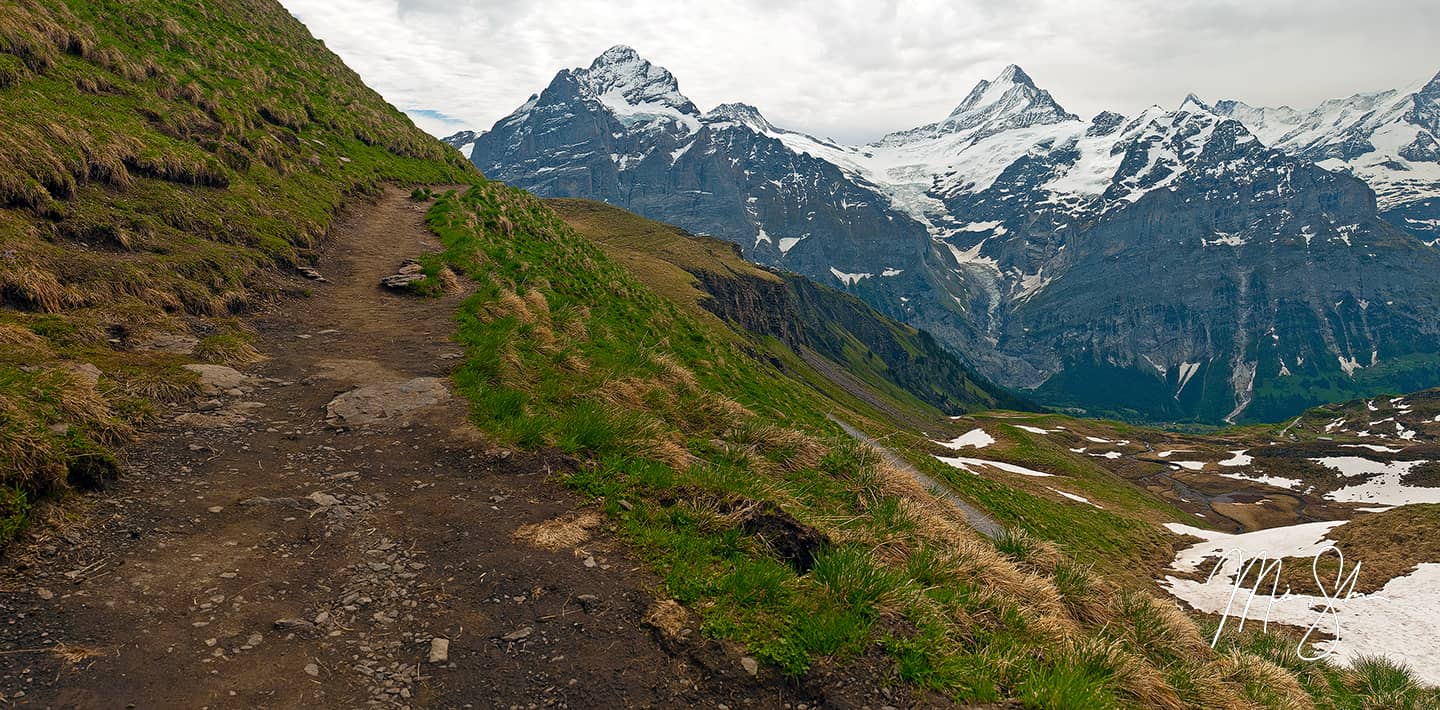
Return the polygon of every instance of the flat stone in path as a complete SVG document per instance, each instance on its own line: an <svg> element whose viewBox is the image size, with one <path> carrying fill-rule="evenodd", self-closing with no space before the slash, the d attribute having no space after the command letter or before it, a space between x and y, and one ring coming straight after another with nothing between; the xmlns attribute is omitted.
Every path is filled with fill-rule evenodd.
<svg viewBox="0 0 1440 710"><path fill-rule="evenodd" d="M451 398L450 392L441 378L422 377L402 382L385 383L365 386L343 393L326 405L326 419L330 425L340 427L355 427L394 422L417 410L439 404Z"/></svg>
<svg viewBox="0 0 1440 710"><path fill-rule="evenodd" d="M199 375L202 394L214 395L238 388L245 384L249 378L242 373L228 366L209 364L187 364L182 367Z"/></svg>

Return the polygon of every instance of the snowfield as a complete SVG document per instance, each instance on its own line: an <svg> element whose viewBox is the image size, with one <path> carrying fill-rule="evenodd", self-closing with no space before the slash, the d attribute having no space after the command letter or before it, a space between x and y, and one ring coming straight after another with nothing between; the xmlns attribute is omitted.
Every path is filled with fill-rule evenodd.
<svg viewBox="0 0 1440 710"><path fill-rule="evenodd" d="M1337 641L1317 643L1317 648L1334 651L1334 659L1345 665L1365 655L1381 655L1409 665L1425 683L1440 684L1440 635L1435 624L1435 610L1440 608L1440 564L1420 564L1413 573L1390 580L1380 591L1366 595L1357 594L1336 604L1336 614L1341 628ZM1171 568L1183 572L1209 569L1203 566L1235 549L1247 556L1311 558L1326 546L1325 534L1344 521L1305 524L1232 535L1175 524L1165 526L1175 533L1200 537L1203 541L1179 552ZM1241 567L1233 554L1210 580L1202 581L1166 576L1160 586L1202 613L1223 613L1231 600L1234 578ZM1262 622L1267 616L1274 623L1306 628L1319 618L1314 608L1327 602L1312 589L1283 591L1279 596L1258 593L1245 616L1249 623ZM1236 595L1228 628L1238 624L1249 592ZM1333 631L1333 620L1327 618L1318 628L1324 632ZM1348 565L1364 561L1346 559Z"/></svg>

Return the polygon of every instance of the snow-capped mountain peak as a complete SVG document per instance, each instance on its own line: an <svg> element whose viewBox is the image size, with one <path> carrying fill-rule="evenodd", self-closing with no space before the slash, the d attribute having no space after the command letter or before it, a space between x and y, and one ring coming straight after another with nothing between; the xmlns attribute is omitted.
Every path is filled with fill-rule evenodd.
<svg viewBox="0 0 1440 710"><path fill-rule="evenodd" d="M1217 103L1217 112L1242 122L1266 144L1318 163L1323 167L1349 172L1365 180L1374 189L1381 207L1393 221L1431 240L1440 235L1436 206L1440 204L1440 74L1425 83L1416 82L1411 88L1360 93L1324 101L1308 111L1252 107L1234 100Z"/></svg>
<svg viewBox="0 0 1440 710"><path fill-rule="evenodd" d="M1179 111L1202 111L1206 113L1213 113L1214 109L1193 93L1188 93L1179 106Z"/></svg>
<svg viewBox="0 0 1440 710"><path fill-rule="evenodd" d="M642 120L649 117L698 116L699 112L693 103L680 92L677 80L668 70L650 63L629 46L616 45L597 57L587 69L576 70L572 72L577 81L591 96L607 106L624 121L626 117Z"/></svg>
<svg viewBox="0 0 1440 710"><path fill-rule="evenodd" d="M1013 128L1047 124L1076 119L1074 115L1067 112L1055 101L1048 91L1038 88L1030 77L1018 65L1008 65L994 81L980 81L942 124L946 131L955 132L977 127L983 127L977 134L990 133Z"/></svg>
<svg viewBox="0 0 1440 710"><path fill-rule="evenodd" d="M757 133L768 134L780 131L764 117L757 108L751 105L742 103L726 103L717 106L702 116L703 122L717 128L723 127L729 124L737 124L749 128Z"/></svg>
<svg viewBox="0 0 1440 710"><path fill-rule="evenodd" d="M1038 88L1028 74L1016 64L1008 65L994 80L980 80L943 121L918 128L889 135L881 139L878 144L906 143L951 134L964 134L967 139L974 141L1008 130L1078 120L1077 116L1064 110L1046 90Z"/></svg>
<svg viewBox="0 0 1440 710"><path fill-rule="evenodd" d="M1034 88L1034 82L1022 68L1015 64L1010 64L1005 67L996 79L996 83L1001 83L1006 82L1026 85Z"/></svg>

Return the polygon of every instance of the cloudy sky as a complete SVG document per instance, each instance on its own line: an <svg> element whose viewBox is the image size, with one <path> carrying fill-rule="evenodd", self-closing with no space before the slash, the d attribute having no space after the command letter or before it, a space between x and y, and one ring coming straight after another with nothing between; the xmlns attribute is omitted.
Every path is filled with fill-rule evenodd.
<svg viewBox="0 0 1440 710"><path fill-rule="evenodd" d="M703 111L728 100L753 103L775 124L849 142L867 141L886 133L943 118L978 80L995 76L1009 62L1018 64L1070 111L1087 117L1104 108L1130 114L1152 104L1175 106L1190 91L1205 99L1236 98L1255 104L1307 106L1329 97L1423 82L1440 71L1440 3L1433 0L870 0L649 0L280 0L372 86L433 134L487 128L545 86L561 68L584 66L610 45L627 44L676 75L682 89Z"/></svg>

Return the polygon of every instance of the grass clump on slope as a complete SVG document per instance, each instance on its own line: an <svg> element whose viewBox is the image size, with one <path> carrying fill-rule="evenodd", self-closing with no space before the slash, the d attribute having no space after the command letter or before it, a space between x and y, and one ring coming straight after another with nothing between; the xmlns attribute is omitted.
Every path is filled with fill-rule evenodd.
<svg viewBox="0 0 1440 710"><path fill-rule="evenodd" d="M457 316L467 358L455 378L479 425L501 441L526 446L558 446L588 461L565 480L598 502L619 535L641 553L662 579L662 592L680 603L702 634L733 640L781 671L800 678L836 667L872 673L876 681L972 703L1017 700L1031 707L1306 707L1313 700L1291 672L1246 649L1213 654L1195 623L1168 601L1118 589L1047 542L1013 535L998 546L970 531L952 509L825 422L836 403L743 349L745 339L652 292L527 193L490 182L440 197L427 219L446 247L443 261L478 285Z"/></svg>
<svg viewBox="0 0 1440 710"><path fill-rule="evenodd" d="M244 362L257 356L240 333L213 318L243 313L275 290L274 273L304 262L347 199L378 190L383 182L440 183L467 179L475 173L459 154L427 136L367 87L280 5L270 0L81 2L77 0L14 0L0 16L0 287L0 495L9 520L22 520L31 500L63 488L66 477L121 439L129 425L152 416L153 402L190 393L181 355L142 351L142 344L156 334L189 330L203 342L195 355L221 362ZM74 375L79 362L99 367L100 374ZM0 545L19 525L0 525Z"/></svg>

